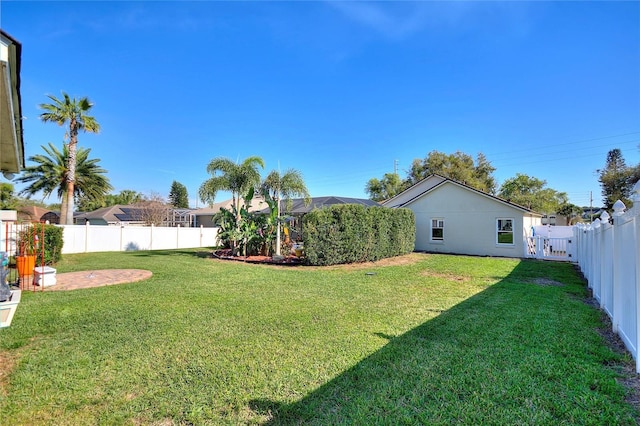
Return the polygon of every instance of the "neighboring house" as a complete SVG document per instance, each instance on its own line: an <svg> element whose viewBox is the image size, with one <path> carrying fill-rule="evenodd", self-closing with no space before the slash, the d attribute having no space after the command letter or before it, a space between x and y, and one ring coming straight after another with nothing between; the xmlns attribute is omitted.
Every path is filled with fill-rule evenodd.
<svg viewBox="0 0 640 426"><path fill-rule="evenodd" d="M17 217L18 221L39 222L47 222L47 221L51 224L59 224L59 213L50 210L45 208L34 206L22 206L17 208Z"/></svg>
<svg viewBox="0 0 640 426"><path fill-rule="evenodd" d="M562 226L567 226L568 224L567 216L555 214L551 214L549 215L543 215L541 219L541 225Z"/></svg>
<svg viewBox="0 0 640 426"><path fill-rule="evenodd" d="M420 251L488 256L515 257L519 258L525 256L525 238L530 235L532 227L540 225L542 215L466 185L438 175L431 175L394 197L382 203L383 206L395 208L402 207L410 209L414 212L416 221L416 237L415 250Z"/></svg>
<svg viewBox="0 0 640 426"><path fill-rule="evenodd" d="M588 207L583 209L583 213L581 216L583 220L584 221L588 223L597 218L606 210L600 207L590 208L589 209Z"/></svg>
<svg viewBox="0 0 640 426"><path fill-rule="evenodd" d="M292 226L305 214L312 210L339 204L359 204L367 206L380 206L377 202L367 199L352 198L335 196L327 196L323 197L311 197L309 206L304 204L304 199L298 198L289 200L289 202L282 200L280 208L281 214L290 216L290 222ZM232 199L217 203L209 207L196 210L191 213L195 216L196 226L214 227L213 216L218 213L223 206L226 209L231 210ZM253 212L261 212L267 214L269 211L269 207L262 197L255 196L248 211Z"/></svg>
<svg viewBox="0 0 640 426"><path fill-rule="evenodd" d="M75 223L82 226L88 222L92 225L144 225L144 220L142 220L136 208L130 205L115 205L113 206L104 207L91 212L81 213L75 216Z"/></svg>
<svg viewBox="0 0 640 426"><path fill-rule="evenodd" d="M353 198L336 196L325 196L323 197L311 197L309 205L305 205L305 200L301 198L291 199L290 202L281 201L281 211L289 215L295 216L299 217L315 209L328 207L333 205L346 204L358 204L366 206L380 206L380 204L372 200L368 199Z"/></svg>
<svg viewBox="0 0 640 426"><path fill-rule="evenodd" d="M115 205L98 209L92 212L81 213L74 216L75 223L82 225L88 221L91 225L146 225L148 220L154 223L163 222L160 226L173 227L178 226L185 227L189 227L193 225L194 218L190 209L175 209L162 205Z"/></svg>
<svg viewBox="0 0 640 426"><path fill-rule="evenodd" d="M20 84L21 52L22 48L20 43L0 29L0 172L8 179L12 179L15 173L19 173L25 165Z"/></svg>
<svg viewBox="0 0 640 426"><path fill-rule="evenodd" d="M302 226L301 220L304 215L316 209L321 209L335 205L350 204L362 205L366 207L377 206L381 206L378 202L368 199L355 198L335 196L324 196L322 197L312 197L308 205L305 204L305 200L301 198L290 199L289 201L283 200L280 206L281 214L287 217L286 237L290 237L294 241L303 239ZM266 208L263 212L268 213L270 209Z"/></svg>
<svg viewBox="0 0 640 426"><path fill-rule="evenodd" d="M212 227L216 226L213 219L216 214L219 213L221 208L224 208L231 211L232 207L232 199L231 199L214 204L208 207L194 210L190 213L194 216L194 222L195 226ZM252 200L249 207L250 212L260 211L266 208L267 204L261 196L255 196Z"/></svg>

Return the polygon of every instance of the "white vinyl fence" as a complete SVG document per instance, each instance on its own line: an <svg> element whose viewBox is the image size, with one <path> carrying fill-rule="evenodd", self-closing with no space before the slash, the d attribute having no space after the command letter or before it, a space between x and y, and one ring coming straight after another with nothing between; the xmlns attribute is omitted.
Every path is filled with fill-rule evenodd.
<svg viewBox="0 0 640 426"><path fill-rule="evenodd" d="M216 246L218 242L217 236L218 232L218 227L166 227L144 226L107 226L86 224L88 225L57 225L63 228L63 238L64 242L62 254L93 252L120 251L154 250L207 247Z"/></svg>
<svg viewBox="0 0 640 426"><path fill-rule="evenodd" d="M579 225L575 227L576 247L576 260L582 272L588 281L588 285L601 307L612 320L613 331L619 335L636 361L636 372L640 373L640 359L638 352L638 345L640 341L640 314L637 310L640 306L640 253L638 238L640 234L640 193L634 193L634 207L628 210L620 200L614 204L614 213L612 218L605 213L590 225Z"/></svg>

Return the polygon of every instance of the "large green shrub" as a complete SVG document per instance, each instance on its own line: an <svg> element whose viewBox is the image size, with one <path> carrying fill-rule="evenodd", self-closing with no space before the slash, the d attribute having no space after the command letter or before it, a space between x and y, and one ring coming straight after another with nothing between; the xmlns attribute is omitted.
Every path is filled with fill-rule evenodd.
<svg viewBox="0 0 640 426"><path fill-rule="evenodd" d="M44 265L50 265L55 264L61 259L63 243L63 228L52 225L39 223L36 223L21 230L18 236L19 241L18 245L20 254L35 254L37 257L36 264L40 265L42 242L44 243ZM44 226L44 239L42 239L43 233Z"/></svg>
<svg viewBox="0 0 640 426"><path fill-rule="evenodd" d="M348 204L331 206L329 208L314 210L303 217L303 229L305 253L308 264L316 265L328 265L372 261L409 253L414 250L415 238L415 220L413 212L407 209L393 209L381 207L365 207L361 205Z"/></svg>

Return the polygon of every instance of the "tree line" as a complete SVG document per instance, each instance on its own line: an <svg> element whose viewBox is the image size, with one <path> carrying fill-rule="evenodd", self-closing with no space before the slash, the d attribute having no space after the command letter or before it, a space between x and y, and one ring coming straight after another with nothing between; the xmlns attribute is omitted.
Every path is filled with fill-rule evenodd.
<svg viewBox="0 0 640 426"><path fill-rule="evenodd" d="M499 187L493 174L495 170L484 154L480 153L474 158L468 154L460 152L448 154L433 150L423 159L414 159L409 170L403 180L397 173L386 173L381 179L373 178L366 183L365 190L371 200L380 201L392 198L428 176L435 174L460 182L480 191L496 196L539 213L556 213L571 217L577 215L583 209L568 202L568 194L548 187L545 180L519 173L514 177L506 179ZM620 149L613 149L607 154L606 165L599 173L599 180L602 187L603 203L605 208L610 210L614 202L620 198L629 207L631 203L629 198L634 184L640 180L640 165L632 166L626 165Z"/></svg>
<svg viewBox="0 0 640 426"><path fill-rule="evenodd" d="M90 113L93 103L86 97L75 99L62 91L62 98L47 95L51 103L40 104L42 121L67 126L61 149L50 143L42 148L45 154L37 154L28 158L34 164L25 168L15 182L29 184L19 194L27 199L16 198L11 184L1 184L0 189L0 202L4 208L15 207L16 203L26 203L37 194L42 194L44 199L55 193L60 200L61 224L72 224L76 205L80 211L91 211L116 204L167 203L157 194L145 195L132 190L124 190L114 195L106 170L99 165L100 159L90 157L90 149L77 146L79 131L99 133L100 125ZM581 209L569 203L567 194L548 187L545 180L519 173L504 181L499 187L493 174L495 169L483 153L478 153L474 159L471 155L460 152L448 154L433 150L423 159L414 159L404 179L395 173L386 173L381 179L373 178L366 183L365 189L371 200L380 201L391 198L430 175L437 174L465 184L471 187L541 213L558 213L571 216ZM212 204L217 190L231 190L237 223L241 212L240 202L246 191L245 183L250 182L257 188L270 188L271 199L288 198L292 193L305 194L306 188L299 172L291 170L281 176L272 172L265 180L266 186L258 185L259 175L256 166L264 167L261 157L251 157L239 164L223 158L212 159L206 169L213 176L201 185L198 195L203 202ZM618 198L630 207L632 186L640 179L640 165L627 166L620 149L612 149L607 155L605 166L598 171L604 207L609 210ZM189 208L187 188L175 180L171 185L168 204L176 208ZM239 182L232 181L240 175L244 176Z"/></svg>

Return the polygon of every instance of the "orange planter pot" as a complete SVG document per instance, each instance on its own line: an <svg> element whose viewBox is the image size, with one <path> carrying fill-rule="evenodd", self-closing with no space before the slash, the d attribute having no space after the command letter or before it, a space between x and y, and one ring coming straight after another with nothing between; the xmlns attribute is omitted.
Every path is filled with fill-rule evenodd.
<svg viewBox="0 0 640 426"><path fill-rule="evenodd" d="M34 274L35 263L36 255L29 255L25 256L16 256L16 264L19 276L29 276Z"/></svg>

